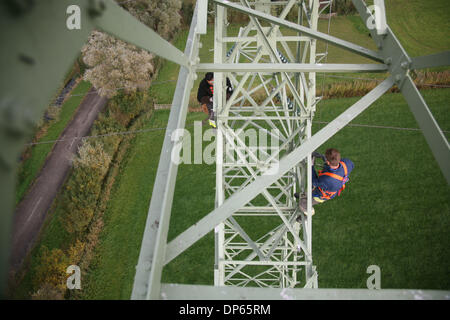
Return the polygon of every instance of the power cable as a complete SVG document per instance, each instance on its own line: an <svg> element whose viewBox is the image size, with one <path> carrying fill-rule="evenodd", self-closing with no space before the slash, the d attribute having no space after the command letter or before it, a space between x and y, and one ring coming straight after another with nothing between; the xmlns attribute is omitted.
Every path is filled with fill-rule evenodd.
<svg viewBox="0 0 450 320"><path fill-rule="evenodd" d="M114 132L98 135L93 135L87 136L66 138L64 139L51 140L24 144L27 146L31 146L35 145L53 143L58 142L69 141L79 139L86 139L99 138L117 135L124 135L142 133L156 131L166 130L168 127L157 127L159 128L140 129L142 130L126 131ZM418 128L411 128L388 126L373 125L359 124L349 124L346 126L355 127L377 128L384 129L400 130L409 131L423 131ZM328 124L331 122L317 121L312 121L312 123L321 124ZM186 128L194 126L194 124L191 124L184 127ZM442 130L443 133L450 133L450 131L446 130Z"/></svg>

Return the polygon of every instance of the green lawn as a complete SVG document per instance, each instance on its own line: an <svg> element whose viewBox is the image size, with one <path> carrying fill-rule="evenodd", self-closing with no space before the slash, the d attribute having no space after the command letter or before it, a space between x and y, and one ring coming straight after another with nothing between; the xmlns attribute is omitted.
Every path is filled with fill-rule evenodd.
<svg viewBox="0 0 450 320"><path fill-rule="evenodd" d="M388 23L407 52L412 57L436 53L449 50L450 46L450 38L448 35L450 28L450 13L447 0L390 0L385 1Z"/></svg>
<svg viewBox="0 0 450 320"><path fill-rule="evenodd" d="M16 187L16 204L18 204L25 194L29 187L36 177L53 147L55 143L45 143L34 145L31 150L31 156L22 162L19 168L18 181ZM78 107L91 86L89 82L81 81L76 88L72 90L70 94L72 96L67 99L61 107L58 120L52 123L47 130L47 132L36 142L52 141L57 139L73 117L75 111Z"/></svg>
<svg viewBox="0 0 450 320"><path fill-rule="evenodd" d="M420 131L412 131L372 128L346 127L320 148L321 152L331 146L339 148L343 154L355 161L355 170L348 185L341 198L316 207L313 236L314 259L319 271L319 287L365 287L366 268L373 263L381 268L381 287L388 288L450 289L450 282L448 276L450 255L447 249L450 244L450 190ZM390 94L385 96L367 111L355 119L352 123L415 128L418 126L400 94ZM423 94L442 129L450 132L450 122L448 102L450 98L450 89L443 91L427 91ZM327 122L343 110L347 104L355 99L325 101L321 106L315 119ZM313 129L318 130L320 126L316 124Z"/></svg>
<svg viewBox="0 0 450 320"><path fill-rule="evenodd" d="M412 57L441 52L450 49L450 38L447 34L450 29L450 12L447 8L447 0L433 0L429 1L417 0L391 0L386 2L388 23L407 52ZM337 16L332 18L331 23L330 34L341 39L360 45L369 49L376 50L375 43L369 35L368 30L359 15L352 16ZM179 68L175 63L169 62L163 64L157 82L171 80L173 81L153 85L151 92L156 98L157 103L164 104L171 103L176 84ZM328 51L326 63L375 63L371 60L332 45L327 46L323 41L317 41L317 53ZM341 77L376 79L385 79L387 74L369 73L321 74L317 73L317 88L332 83L350 81ZM199 55L201 63L208 63L213 62L214 34L214 28L212 24L206 35L201 36L202 47ZM190 99L192 107L198 107L196 100L196 89L204 75L199 73L192 90ZM182 30L175 44L177 48L184 51L188 30ZM318 28L320 32L328 33L328 20L320 18ZM227 30L229 36L238 36L240 25L229 25ZM295 35L294 31L284 28L279 28L283 35ZM296 54L294 43L290 43L291 50Z"/></svg>

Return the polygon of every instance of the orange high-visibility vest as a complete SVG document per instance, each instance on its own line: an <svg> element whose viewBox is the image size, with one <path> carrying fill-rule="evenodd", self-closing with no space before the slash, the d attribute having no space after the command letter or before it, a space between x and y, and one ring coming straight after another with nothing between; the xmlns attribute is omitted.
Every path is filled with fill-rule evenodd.
<svg viewBox="0 0 450 320"><path fill-rule="evenodd" d="M340 161L340 163L344 169L344 175L343 177L339 175L329 172L319 172L319 176L321 176L326 175L331 177L342 182L342 186L338 191L331 192L333 191L328 191L322 190L319 186L318 188L319 190L322 194L322 198L328 200L337 192L338 192L338 197L345 188L345 184L348 180L348 170L346 164L342 161Z"/></svg>

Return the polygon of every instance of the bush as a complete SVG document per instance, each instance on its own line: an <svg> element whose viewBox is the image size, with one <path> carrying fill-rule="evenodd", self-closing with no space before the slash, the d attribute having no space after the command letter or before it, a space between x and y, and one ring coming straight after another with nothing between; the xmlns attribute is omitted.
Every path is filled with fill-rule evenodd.
<svg viewBox="0 0 450 320"><path fill-rule="evenodd" d="M34 285L39 288L32 296L32 300L60 300L64 298L64 294L67 288L67 284L66 283L68 275L66 272L67 268L71 265L77 265L80 261L83 255L85 247L85 243L81 242L80 240L76 240L75 244L70 247L66 253L57 248L50 250L45 246L42 247L40 253L40 262L35 270Z"/></svg>
<svg viewBox="0 0 450 320"><path fill-rule="evenodd" d="M69 233L84 232L91 221L95 211L96 203L101 191L101 187L103 179L108 171L111 160L111 156L103 150L103 143L97 142L91 143L85 140L79 149L78 154L73 161L74 169L66 187L66 191L63 196L63 205L65 213L63 217L63 223L66 229Z"/></svg>
<svg viewBox="0 0 450 320"><path fill-rule="evenodd" d="M357 13L357 11L353 4L351 0L334 0L333 5L332 11L335 12L337 12L338 15L349 15Z"/></svg>
<svg viewBox="0 0 450 320"><path fill-rule="evenodd" d="M64 291L66 290L63 290L52 285L47 283L45 283L34 293L31 295L32 300L63 300L64 298Z"/></svg>
<svg viewBox="0 0 450 320"><path fill-rule="evenodd" d="M131 121L137 116L145 109L150 109L151 100L149 98L147 91L139 91L128 94L121 92L116 96L112 99L108 105L109 114L124 128L128 127Z"/></svg>
<svg viewBox="0 0 450 320"><path fill-rule="evenodd" d="M66 288L66 270L69 265L69 261L67 257L62 250L57 248L50 250L45 246L43 246L40 253L40 262L35 272L35 276L33 279L36 287L40 287L42 289L43 285L51 286L53 288L64 291ZM49 287L46 287L44 291L49 291Z"/></svg>
<svg viewBox="0 0 450 320"><path fill-rule="evenodd" d="M191 2L193 1L188 2L183 0L180 12L181 13L182 21L183 25L188 27L190 26L194 11L195 5Z"/></svg>

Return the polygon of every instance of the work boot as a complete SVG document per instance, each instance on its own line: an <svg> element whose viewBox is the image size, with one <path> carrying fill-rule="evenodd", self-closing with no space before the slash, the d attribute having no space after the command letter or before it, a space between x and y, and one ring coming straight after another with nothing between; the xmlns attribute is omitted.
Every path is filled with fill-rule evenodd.
<svg viewBox="0 0 450 320"><path fill-rule="evenodd" d="M306 209L308 209L302 202L304 201L300 200L298 203L298 206L302 212L306 215L308 215L308 210ZM311 210L311 216L312 216L317 212L314 209L314 207L312 207ZM295 198L295 193L294 196Z"/></svg>
<svg viewBox="0 0 450 320"><path fill-rule="evenodd" d="M214 128L216 128L215 116L214 111L210 109L209 112L209 125Z"/></svg>
<svg viewBox="0 0 450 320"><path fill-rule="evenodd" d="M307 209L302 207L302 206L299 205L299 206L302 211L306 216L308 215L307 210ZM311 215L312 217L315 213L315 210L313 206L311 209Z"/></svg>
<svg viewBox="0 0 450 320"><path fill-rule="evenodd" d="M299 213L296 219L297 222L301 223L302 221L301 217L301 213ZM301 209L304 215L305 213L306 217L308 215L306 210L303 211L302 207ZM315 212L314 208L311 209L312 215L312 217L315 213Z"/></svg>

